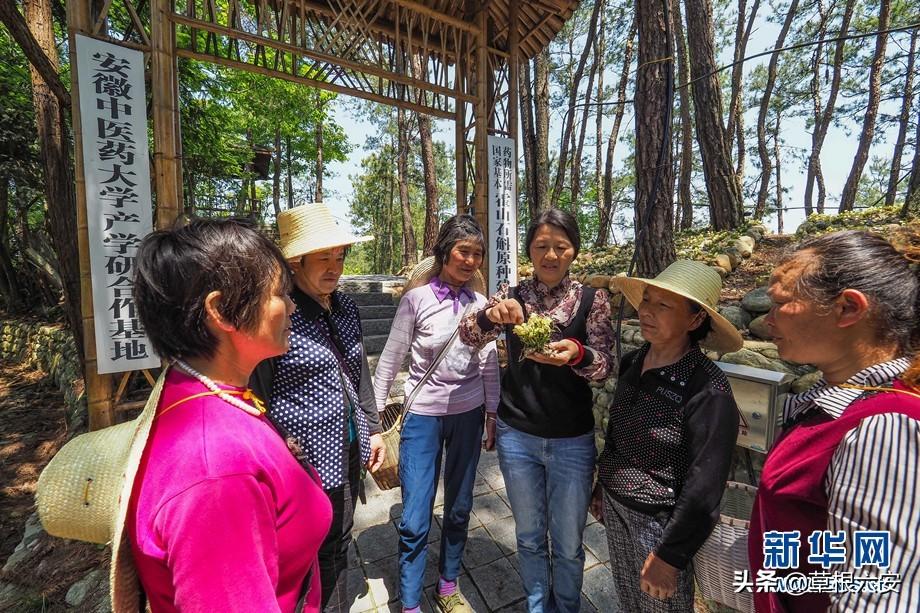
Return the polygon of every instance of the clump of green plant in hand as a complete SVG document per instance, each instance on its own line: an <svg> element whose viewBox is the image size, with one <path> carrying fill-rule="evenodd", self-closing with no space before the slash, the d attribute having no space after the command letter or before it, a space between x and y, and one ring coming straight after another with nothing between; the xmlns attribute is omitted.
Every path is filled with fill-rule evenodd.
<svg viewBox="0 0 920 613"><path fill-rule="evenodd" d="M539 352L548 354L553 352L546 347L550 342L554 324L551 318L539 315L532 314L525 323L515 325L513 329L514 334L519 337L523 346L524 354L534 353Z"/></svg>

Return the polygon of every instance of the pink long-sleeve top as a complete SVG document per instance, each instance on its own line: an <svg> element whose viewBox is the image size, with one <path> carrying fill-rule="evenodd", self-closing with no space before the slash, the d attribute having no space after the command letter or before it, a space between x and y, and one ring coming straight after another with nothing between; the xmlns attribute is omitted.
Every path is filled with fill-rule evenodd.
<svg viewBox="0 0 920 613"><path fill-rule="evenodd" d="M291 612L295 609L306 575L315 566L317 551L331 524L331 505L315 479L295 460L282 439L265 418L253 416L213 395L196 398L168 408L179 400L208 390L201 383L175 368L169 373L133 489L126 526L139 576L154 613L179 611L264 612ZM318 611L321 599L318 566L313 573L305 611Z"/></svg>
<svg viewBox="0 0 920 613"><path fill-rule="evenodd" d="M379 359L374 378L374 391L378 410L384 409L390 389L407 353L412 353L405 392L407 398L455 330L465 309L472 302L471 314L480 309L487 303L485 297L464 287L456 294L435 277L431 283L412 289L404 294L399 304L386 345ZM456 339L439 365L413 401L410 412L426 415L445 415L462 413L484 405L488 412L495 412L498 406L500 386L497 354L494 342L490 342L477 349L468 346Z"/></svg>

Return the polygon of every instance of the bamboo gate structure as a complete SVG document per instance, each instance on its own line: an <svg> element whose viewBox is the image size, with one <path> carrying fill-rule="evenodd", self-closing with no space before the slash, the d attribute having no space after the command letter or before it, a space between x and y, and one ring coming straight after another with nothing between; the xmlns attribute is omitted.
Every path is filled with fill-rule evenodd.
<svg viewBox="0 0 920 613"><path fill-rule="evenodd" d="M458 210L473 213L488 235L488 134L517 139L519 61L541 52L575 10L576 0L73 0L66 3L71 59L78 233L86 386L91 430L115 424L120 412L135 408L138 403L121 402L130 379L140 370L101 376L97 370L87 228L86 190L83 179L83 148L73 39L77 33L143 51L145 57L152 103L153 139L153 184L157 228L169 227L183 211L181 132L178 96L177 58L187 58L256 73L455 121L456 189Z"/></svg>

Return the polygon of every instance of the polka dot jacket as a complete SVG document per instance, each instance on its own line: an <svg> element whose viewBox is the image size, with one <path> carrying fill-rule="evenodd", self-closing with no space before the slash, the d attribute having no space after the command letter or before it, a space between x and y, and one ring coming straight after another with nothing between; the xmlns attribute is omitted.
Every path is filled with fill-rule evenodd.
<svg viewBox="0 0 920 613"><path fill-rule="evenodd" d="M369 436L381 430L375 403L357 306L351 299L338 291L333 293L330 313L296 287L291 295L297 307L293 314L289 350L283 356L261 363L253 378L253 387L257 394L270 399L269 411L273 419L299 440L308 459L320 475L324 489L336 488L347 481L347 451L349 444L349 412L352 416L359 444L362 465L370 458Z"/></svg>
<svg viewBox="0 0 920 613"><path fill-rule="evenodd" d="M723 372L695 346L676 363L642 372L644 360L650 344L623 356L616 395L610 409L604 449L598 461L598 476L606 491L621 503L634 510L655 515L662 513L670 517L656 553L672 566L683 569L711 532L719 515L719 505L730 467L739 424L739 413L727 379Z"/></svg>

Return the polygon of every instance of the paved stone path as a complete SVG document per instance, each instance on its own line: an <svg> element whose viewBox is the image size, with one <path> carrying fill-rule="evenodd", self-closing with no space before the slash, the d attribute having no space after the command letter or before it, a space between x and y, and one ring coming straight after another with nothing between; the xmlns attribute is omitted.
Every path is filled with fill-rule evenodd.
<svg viewBox="0 0 920 613"><path fill-rule="evenodd" d="M461 589L476 613L526 611L523 588L518 571L514 526L495 452L482 452L474 489L474 504L460 582ZM401 611L398 596L398 556L397 527L402 510L400 489L380 491L369 475L366 479L367 503L358 505L348 572L352 613L371 611ZM589 516L584 538L586 559L581 611L588 612L615 613L619 611L613 591L606 540L603 527ZM443 509L443 488L439 487L434 509L435 521L432 527L425 578L425 599L421 607L424 613L434 611L432 592L436 581L441 517Z"/></svg>

